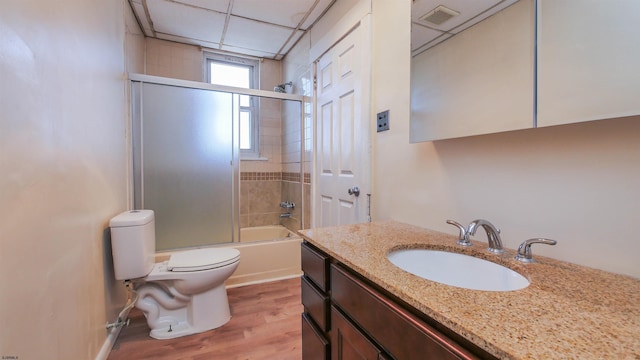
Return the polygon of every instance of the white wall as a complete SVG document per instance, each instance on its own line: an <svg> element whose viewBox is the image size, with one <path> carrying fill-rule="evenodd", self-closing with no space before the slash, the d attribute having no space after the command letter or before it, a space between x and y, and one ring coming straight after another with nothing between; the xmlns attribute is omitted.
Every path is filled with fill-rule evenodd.
<svg viewBox="0 0 640 360"><path fill-rule="evenodd" d="M477 218L488 219L502 229L502 238L507 247L516 248L521 241L534 237L549 237L559 241L555 247L541 245L533 248L534 253L605 270L640 277L640 268L637 255L640 251L636 228L640 217L640 118L617 119L416 144L409 144L409 0L395 1L373 0L374 32L373 113L389 109L391 130L374 135L374 220L391 219L456 234L458 230L444 223L447 218L467 223ZM480 230L477 240L487 241Z"/></svg>
<svg viewBox="0 0 640 360"><path fill-rule="evenodd" d="M65 0L55 1L24 0L20 1L3 1L0 6L0 178L0 355L29 359L93 359L99 351L107 335L105 323L112 320L125 300L111 270L108 228L109 219L127 207L125 120L124 0L100 1Z"/></svg>

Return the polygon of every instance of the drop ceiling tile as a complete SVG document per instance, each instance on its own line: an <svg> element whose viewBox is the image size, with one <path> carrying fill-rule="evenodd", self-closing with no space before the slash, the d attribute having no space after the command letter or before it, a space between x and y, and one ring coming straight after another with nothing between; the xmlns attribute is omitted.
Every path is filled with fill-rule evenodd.
<svg viewBox="0 0 640 360"><path fill-rule="evenodd" d="M275 53L250 49L243 48L232 46L227 45L223 45L220 50L241 54L252 56L260 58L265 58L274 59L276 55Z"/></svg>
<svg viewBox="0 0 640 360"><path fill-rule="evenodd" d="M299 22L302 20L313 4L315 0L271 0L267 1L263 0L235 0L233 5L232 14L243 17L289 27L296 28Z"/></svg>
<svg viewBox="0 0 640 360"><path fill-rule="evenodd" d="M516 2L518 0L505 0L503 3L502 0L476 0L472 1L464 0L415 0L412 7L412 22L419 22L438 30L459 32L489 16L493 13ZM442 5L460 13L460 14L446 21L442 25L437 25L427 22L420 21L420 18L435 8L440 5ZM482 16L474 19L477 15L495 6L495 8Z"/></svg>
<svg viewBox="0 0 640 360"><path fill-rule="evenodd" d="M143 6L140 2L134 1L130 4L132 5L132 9L140 23L145 36L153 37L153 31L151 26L149 23L148 18Z"/></svg>
<svg viewBox="0 0 640 360"><path fill-rule="evenodd" d="M195 45L213 49L218 49L220 44L216 42L212 42L208 41L181 37L173 35L168 34L158 33L157 38L160 39L167 40L180 43Z"/></svg>
<svg viewBox="0 0 640 360"><path fill-rule="evenodd" d="M220 12L226 14L227 12L230 0L179 0L179 2L201 8L208 9Z"/></svg>
<svg viewBox="0 0 640 360"><path fill-rule="evenodd" d="M492 8L484 13L480 14L476 17L463 26L462 26L451 31L455 34L459 33L467 28L472 26L497 13L513 4L519 0L509 0L502 3Z"/></svg>
<svg viewBox="0 0 640 360"><path fill-rule="evenodd" d="M153 22L155 31L181 37L214 42L219 42L223 32L226 15L217 12L198 9L180 4L163 0L148 0L147 4L152 22Z"/></svg>
<svg viewBox="0 0 640 360"><path fill-rule="evenodd" d="M224 39L224 45L248 49L276 54L288 38L292 30L281 26L272 25L233 16L231 16L229 22L227 32Z"/></svg>
<svg viewBox="0 0 640 360"><path fill-rule="evenodd" d="M290 50L304 34L304 31L299 30L294 32L294 34L287 44L284 47L281 52L281 54L287 54Z"/></svg>
<svg viewBox="0 0 640 360"><path fill-rule="evenodd" d="M321 15L323 15L326 10L333 2L332 0L320 0L309 16L302 25L300 29L306 30L310 28L316 21Z"/></svg>

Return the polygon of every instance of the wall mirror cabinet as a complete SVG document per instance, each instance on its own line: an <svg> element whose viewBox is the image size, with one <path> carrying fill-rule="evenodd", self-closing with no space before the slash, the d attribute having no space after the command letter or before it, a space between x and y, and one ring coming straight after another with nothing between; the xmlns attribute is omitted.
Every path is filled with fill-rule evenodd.
<svg viewBox="0 0 640 360"><path fill-rule="evenodd" d="M538 0L538 77L537 123L538 127L614 118L640 114L640 0L612 0L608 1L588 0Z"/></svg>
<svg viewBox="0 0 640 360"><path fill-rule="evenodd" d="M640 73L636 64L640 56L640 2L636 0L617 0L604 2L596 0L484 0L476 2L415 0L412 10L411 129L411 143L468 136L640 114L640 102L636 99L640 91Z"/></svg>

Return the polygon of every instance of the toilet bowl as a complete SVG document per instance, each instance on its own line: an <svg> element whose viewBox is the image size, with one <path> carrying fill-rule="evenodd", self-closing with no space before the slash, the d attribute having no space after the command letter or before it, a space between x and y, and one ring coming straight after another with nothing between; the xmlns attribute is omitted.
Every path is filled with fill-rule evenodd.
<svg viewBox="0 0 640 360"><path fill-rule="evenodd" d="M138 296L135 306L143 312L151 329L150 336L157 339L168 339L203 332L222 326L230 320L231 316L224 282L233 274L239 264L240 252L232 248L209 248L177 252L164 262L154 263L155 251L155 227L153 210L133 210L118 215L110 221L113 257L116 280L130 280Z"/></svg>

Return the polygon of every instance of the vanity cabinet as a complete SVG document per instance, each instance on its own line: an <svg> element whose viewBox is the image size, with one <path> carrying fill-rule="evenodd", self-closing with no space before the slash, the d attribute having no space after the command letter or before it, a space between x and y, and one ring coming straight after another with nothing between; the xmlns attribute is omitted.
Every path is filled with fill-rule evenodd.
<svg viewBox="0 0 640 360"><path fill-rule="evenodd" d="M636 115L640 114L640 102L637 97L640 92L640 72L638 68L640 56L640 1L631 0L600 1L596 0L539 0L538 9L539 24L538 39L538 108L537 123L538 127Z"/></svg>
<svg viewBox="0 0 640 360"><path fill-rule="evenodd" d="M411 360L436 359L440 360L457 359L495 359L491 355L399 300L392 297L358 274L305 241L302 245L302 263L304 274L302 282L302 301L304 306L303 321L303 359L338 359ZM325 274L326 286L323 291L311 277ZM315 266L321 263L325 266L324 271L318 271Z"/></svg>
<svg viewBox="0 0 640 360"><path fill-rule="evenodd" d="M302 316L302 354L303 360L328 360L330 356L329 337L328 333L330 324L329 321L329 312L330 300L328 292L329 288L329 257L304 241L301 246L301 260L303 275L301 282L301 298L304 309Z"/></svg>

